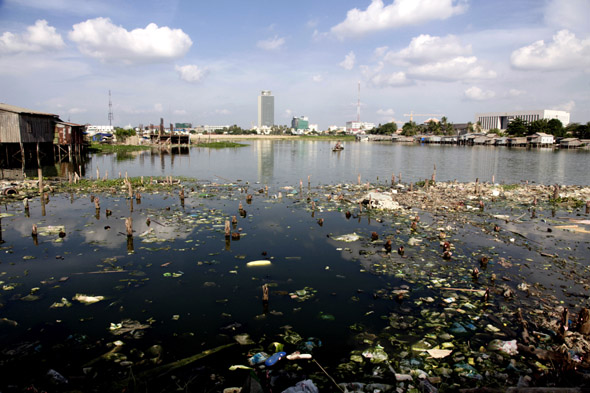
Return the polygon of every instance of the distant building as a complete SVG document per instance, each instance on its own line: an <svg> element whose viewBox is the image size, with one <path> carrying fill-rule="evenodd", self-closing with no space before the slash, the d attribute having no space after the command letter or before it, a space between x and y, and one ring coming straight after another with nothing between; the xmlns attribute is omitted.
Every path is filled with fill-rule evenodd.
<svg viewBox="0 0 590 393"><path fill-rule="evenodd" d="M114 126L110 125L88 125L87 124L86 129L87 134L91 136L98 133L114 133Z"/></svg>
<svg viewBox="0 0 590 393"><path fill-rule="evenodd" d="M195 128L196 132L199 133L213 133L218 130L228 129L231 126L227 125L203 125Z"/></svg>
<svg viewBox="0 0 590 393"><path fill-rule="evenodd" d="M477 113L475 118L476 122L480 122L482 130L488 130L496 128L503 131L507 129L509 123L516 118L519 118L529 123L538 120L545 119L549 120L554 119L559 119L565 128L570 122L570 113L565 111L553 110L531 110L527 111L495 112L481 113Z"/></svg>
<svg viewBox="0 0 590 393"><path fill-rule="evenodd" d="M258 98L258 127L264 127L262 126L272 127L274 124L274 97L270 90L263 90Z"/></svg>
<svg viewBox="0 0 590 393"><path fill-rule="evenodd" d="M306 116L303 116L299 117L293 117L291 124L292 129L293 129L298 133L302 131L310 129L309 128L309 121L307 117Z"/></svg>
<svg viewBox="0 0 590 393"><path fill-rule="evenodd" d="M309 124L309 130L312 131L318 132L319 130L319 125L317 124Z"/></svg>
<svg viewBox="0 0 590 393"><path fill-rule="evenodd" d="M328 127L328 131L331 132L337 132L335 133L342 132L346 132L346 128L347 127L343 126L332 125Z"/></svg>
<svg viewBox="0 0 590 393"><path fill-rule="evenodd" d="M191 129L192 127L192 123L175 123L174 129Z"/></svg>
<svg viewBox="0 0 590 393"><path fill-rule="evenodd" d="M350 121L346 123L346 133L351 134L357 134L361 133L362 134L371 129L375 128L375 124L374 123L362 122L354 121Z"/></svg>

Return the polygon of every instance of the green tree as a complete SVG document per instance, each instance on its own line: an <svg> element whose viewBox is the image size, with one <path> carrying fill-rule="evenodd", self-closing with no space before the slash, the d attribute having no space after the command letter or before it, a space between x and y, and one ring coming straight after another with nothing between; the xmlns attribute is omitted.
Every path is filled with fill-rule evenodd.
<svg viewBox="0 0 590 393"><path fill-rule="evenodd" d="M419 129L417 125L414 121L410 121L405 123L402 127L402 135L407 136L412 136L417 134Z"/></svg>
<svg viewBox="0 0 590 393"><path fill-rule="evenodd" d="M496 128L493 128L488 131L488 133L490 133L495 134L499 136L503 135L503 134L500 129Z"/></svg>
<svg viewBox="0 0 590 393"><path fill-rule="evenodd" d="M397 124L393 122L389 123L387 123L383 125L379 125L379 126L369 131L370 134L391 135L393 135L397 130Z"/></svg>
<svg viewBox="0 0 590 393"><path fill-rule="evenodd" d="M563 126L562 122L558 119L552 119L548 121L548 132L556 137L561 137L565 135L565 129Z"/></svg>
<svg viewBox="0 0 590 393"><path fill-rule="evenodd" d="M125 130L125 129L118 127L116 127L114 133L116 137L117 141L125 141L127 137L136 135L136 133L134 129Z"/></svg>
<svg viewBox="0 0 590 393"><path fill-rule="evenodd" d="M575 137L581 139L590 139L590 122L588 122L584 125L574 123L578 125L577 126L572 134L574 138Z"/></svg>
<svg viewBox="0 0 590 393"><path fill-rule="evenodd" d="M442 128L440 122L439 122L432 120L427 123L427 131L432 134L435 135L440 135L444 132L442 132Z"/></svg>
<svg viewBox="0 0 590 393"><path fill-rule="evenodd" d="M526 136L528 131L527 122L522 119L517 117L510 121L507 127L507 132L509 135L519 137Z"/></svg>
<svg viewBox="0 0 590 393"><path fill-rule="evenodd" d="M549 132L549 128L547 119L538 119L540 120L535 120L528 124L528 128L527 135L532 135L538 133L544 133L548 134Z"/></svg>

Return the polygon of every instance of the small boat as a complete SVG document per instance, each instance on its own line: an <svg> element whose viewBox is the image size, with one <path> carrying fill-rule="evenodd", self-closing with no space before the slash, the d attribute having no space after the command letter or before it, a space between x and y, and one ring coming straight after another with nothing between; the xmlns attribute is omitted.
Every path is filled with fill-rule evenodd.
<svg viewBox="0 0 590 393"><path fill-rule="evenodd" d="M332 151L339 151L344 150L344 147L338 143L333 147Z"/></svg>

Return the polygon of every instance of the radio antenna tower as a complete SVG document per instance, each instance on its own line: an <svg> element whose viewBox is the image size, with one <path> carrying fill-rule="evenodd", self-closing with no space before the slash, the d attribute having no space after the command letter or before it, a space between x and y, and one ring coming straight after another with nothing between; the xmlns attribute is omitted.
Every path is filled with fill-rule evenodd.
<svg viewBox="0 0 590 393"><path fill-rule="evenodd" d="M109 111L108 116L109 124L111 127L113 118L112 105L111 96L111 92L109 89Z"/></svg>
<svg viewBox="0 0 590 393"><path fill-rule="evenodd" d="M358 81L358 92L357 109L357 122L360 122L360 81Z"/></svg>

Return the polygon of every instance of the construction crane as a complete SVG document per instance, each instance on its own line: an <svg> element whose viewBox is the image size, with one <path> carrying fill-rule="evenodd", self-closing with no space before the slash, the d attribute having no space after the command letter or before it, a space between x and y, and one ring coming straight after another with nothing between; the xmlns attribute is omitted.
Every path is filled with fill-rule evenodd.
<svg viewBox="0 0 590 393"><path fill-rule="evenodd" d="M410 117L410 122L412 122L414 116L444 116L441 114L414 114L412 110L410 113L411 114L404 114L405 117Z"/></svg>

